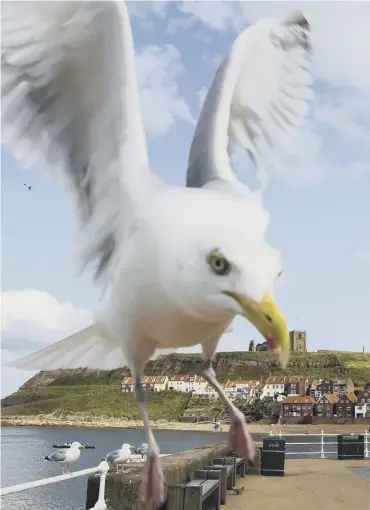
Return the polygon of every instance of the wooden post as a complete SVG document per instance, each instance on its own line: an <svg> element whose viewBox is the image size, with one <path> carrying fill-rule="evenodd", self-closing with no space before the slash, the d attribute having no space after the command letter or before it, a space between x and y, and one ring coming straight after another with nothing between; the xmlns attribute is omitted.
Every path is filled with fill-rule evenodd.
<svg viewBox="0 0 370 510"><path fill-rule="evenodd" d="M228 489L231 487L227 487L227 467L225 466L221 466L220 464L220 467L210 466L206 466L205 465L204 470L210 471L214 471L219 470L221 474L220 483L220 500L222 505L226 504L226 489Z"/></svg>
<svg viewBox="0 0 370 510"><path fill-rule="evenodd" d="M233 474L232 478L233 480L233 486L235 486L236 482L236 458L234 457L224 457L224 461L223 464L228 465L232 465L233 467Z"/></svg>
<svg viewBox="0 0 370 510"><path fill-rule="evenodd" d="M208 479L214 480L218 480L219 482L217 489L209 496L209 501L211 508L216 508L214 509L218 510L220 509L221 499L221 471L215 470L210 470L206 473L208 474Z"/></svg>
<svg viewBox="0 0 370 510"><path fill-rule="evenodd" d="M184 510L202 510L203 505L202 498L202 486L192 486L185 489L184 502Z"/></svg>
<svg viewBox="0 0 370 510"><path fill-rule="evenodd" d="M167 508L170 510L183 510L184 498L184 485L180 484L169 486L168 485L167 492Z"/></svg>

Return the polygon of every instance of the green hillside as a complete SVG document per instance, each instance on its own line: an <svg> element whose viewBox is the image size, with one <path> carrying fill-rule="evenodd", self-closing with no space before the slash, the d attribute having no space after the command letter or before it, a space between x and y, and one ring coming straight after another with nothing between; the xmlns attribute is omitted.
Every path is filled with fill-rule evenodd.
<svg viewBox="0 0 370 510"><path fill-rule="evenodd" d="M17 415L55 414L57 416L66 416L81 412L85 413L91 417L97 417L106 416L131 420L140 420L140 412L132 394L122 394L119 387L111 385L101 386L64 386L49 388L41 387L36 390L21 390L11 396L18 405L13 405L9 407L3 407L2 412L3 417ZM188 394L173 392L161 392L149 394L147 404L150 418L154 420L164 420L178 421L183 415L188 405L190 398Z"/></svg>
<svg viewBox="0 0 370 510"><path fill-rule="evenodd" d="M268 352L237 352L217 353L214 360L214 366L219 380L224 381L228 379L264 379L271 375L305 375L309 377L315 377L342 378L349 377L359 384L366 383L370 378L370 354L346 352L296 353L292 353L287 369L282 370L275 354ZM29 380L22 388L23 389L45 386L104 385L120 385L123 375L130 375L127 368L110 371L92 371L84 369L69 371L42 372ZM184 374L197 371L201 358L199 354L174 354L149 362L146 369L146 375L169 375Z"/></svg>
<svg viewBox="0 0 370 510"><path fill-rule="evenodd" d="M68 371L41 372L29 380L14 394L2 400L2 413L4 417L11 415L29 415L57 413L65 415L82 412L92 416L109 416L135 420L140 418L138 409L132 395L123 395L120 391L122 377L130 374L125 368L112 371L91 371L84 369ZM350 378L359 385L370 382L370 354L344 352L292 353L289 365L286 370L282 370L274 354L267 352L231 352L217 354L213 363L220 382L229 379L264 379L271 375L298 375L310 377ZM200 414L201 408L209 408L209 399L196 399L192 401L188 395L174 392L164 392L148 395L148 405L150 417L154 420L164 419L177 420L184 414L188 416ZM154 375L167 374L184 374L197 371L201 357L197 354L173 354L150 362L145 373Z"/></svg>

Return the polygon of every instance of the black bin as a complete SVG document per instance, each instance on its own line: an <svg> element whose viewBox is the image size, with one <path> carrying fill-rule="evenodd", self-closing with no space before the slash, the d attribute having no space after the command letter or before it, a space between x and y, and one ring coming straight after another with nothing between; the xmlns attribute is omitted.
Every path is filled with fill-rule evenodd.
<svg viewBox="0 0 370 510"><path fill-rule="evenodd" d="M338 446L338 460L351 460L364 459L364 435L356 434L350 434L344 435L342 434L337 436Z"/></svg>
<svg viewBox="0 0 370 510"><path fill-rule="evenodd" d="M285 461L286 441L280 438L276 439L269 437L264 439L263 440L262 456L261 469L261 474L264 476L284 476Z"/></svg>

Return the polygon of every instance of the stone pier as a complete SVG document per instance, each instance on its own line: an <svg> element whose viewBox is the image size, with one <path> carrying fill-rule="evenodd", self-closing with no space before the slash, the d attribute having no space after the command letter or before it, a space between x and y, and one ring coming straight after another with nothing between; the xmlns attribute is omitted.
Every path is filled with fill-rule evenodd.
<svg viewBox="0 0 370 510"><path fill-rule="evenodd" d="M161 460L167 485L184 484L192 480L194 471L201 470L203 466L212 465L215 458L222 457L231 450L227 442L217 444L194 449L184 452L164 457ZM114 510L156 510L157 505L153 504L144 505L139 500L141 477L141 473L143 468L143 464L127 464L124 468L125 473L120 473L116 474L114 471L109 473L106 480L106 498ZM91 509L97 500L99 484L99 475L90 475L88 482L86 504L86 510ZM260 474L260 467L261 449L257 448L257 457L253 466L248 466L247 470L247 474Z"/></svg>

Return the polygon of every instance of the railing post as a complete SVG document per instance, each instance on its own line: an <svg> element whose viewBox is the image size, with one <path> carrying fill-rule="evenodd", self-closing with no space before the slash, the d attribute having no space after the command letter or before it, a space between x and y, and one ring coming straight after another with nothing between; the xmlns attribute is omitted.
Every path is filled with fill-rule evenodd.
<svg viewBox="0 0 370 510"><path fill-rule="evenodd" d="M365 434L364 443L364 458L369 458L369 454L368 441L368 432L366 429Z"/></svg>
<svg viewBox="0 0 370 510"><path fill-rule="evenodd" d="M104 460L98 465L100 476L99 491L98 498L97 502L91 510L106 510L107 508L105 501L105 488L106 476L109 470L109 466L107 462Z"/></svg>
<svg viewBox="0 0 370 510"><path fill-rule="evenodd" d="M324 432L322 429L321 434L321 447L320 458L323 459L325 458L324 441Z"/></svg>

